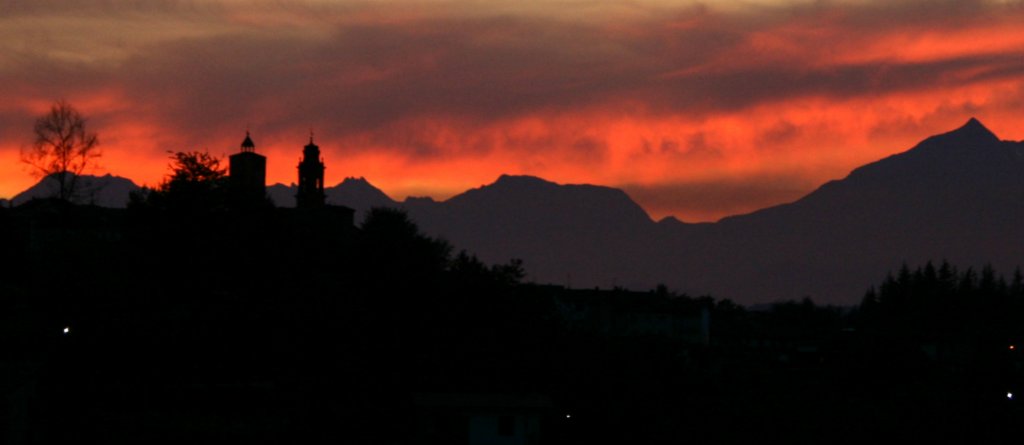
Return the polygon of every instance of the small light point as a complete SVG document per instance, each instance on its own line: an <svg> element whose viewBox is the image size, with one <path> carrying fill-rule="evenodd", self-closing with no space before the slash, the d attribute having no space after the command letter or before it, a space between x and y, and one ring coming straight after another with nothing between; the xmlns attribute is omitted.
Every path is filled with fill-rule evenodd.
<svg viewBox="0 0 1024 445"><path fill-rule="evenodd" d="M70 328L66 326L67 327L64 327L62 332L66 335L69 334L70 330Z"/></svg>
<svg viewBox="0 0 1024 445"><path fill-rule="evenodd" d="M1013 398L1014 397L1012 392L1008 392L1007 391L1006 396L1008 400L1012 400Z"/></svg>

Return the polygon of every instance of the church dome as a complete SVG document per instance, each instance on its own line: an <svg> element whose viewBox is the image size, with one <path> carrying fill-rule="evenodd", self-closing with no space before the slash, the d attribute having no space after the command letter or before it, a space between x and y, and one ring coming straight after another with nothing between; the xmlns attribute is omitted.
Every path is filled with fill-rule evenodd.
<svg viewBox="0 0 1024 445"><path fill-rule="evenodd" d="M252 140L248 131L246 131L246 136L241 145L242 151L246 151L251 152L255 150L255 146Z"/></svg>

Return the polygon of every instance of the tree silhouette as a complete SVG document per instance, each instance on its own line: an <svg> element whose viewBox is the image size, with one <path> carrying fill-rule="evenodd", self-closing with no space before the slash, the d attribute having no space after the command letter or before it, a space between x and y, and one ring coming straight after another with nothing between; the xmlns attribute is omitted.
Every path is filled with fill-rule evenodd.
<svg viewBox="0 0 1024 445"><path fill-rule="evenodd" d="M47 113L37 118L33 128L35 139L31 147L22 151L21 160L32 167L35 174L41 177L53 177L58 183L57 198L66 201L74 200L78 191L78 177L87 168L92 165L101 154L97 134L86 131L86 120L77 109L63 99L53 104Z"/></svg>
<svg viewBox="0 0 1024 445"><path fill-rule="evenodd" d="M877 289L873 288L866 294L860 308L864 321L890 334L897 333L906 339L917 341L923 338L935 339L972 338L991 343L993 338L1020 338L1024 332L1020 327L1024 314L1024 297L1021 283L1024 279L1017 270L1010 284L989 265L983 266L980 273L970 266L961 272L945 261L937 268L930 262L912 271L905 264L896 276L889 274Z"/></svg>
<svg viewBox="0 0 1024 445"><path fill-rule="evenodd" d="M405 211L391 208L372 208L368 213L362 225L362 239L366 264L377 273L394 276L405 276L408 284L423 282L418 280L433 280L448 266L452 248L447 242L429 237L421 233L418 226L409 218ZM379 276L375 278L382 281L390 281L394 279Z"/></svg>
<svg viewBox="0 0 1024 445"><path fill-rule="evenodd" d="M209 189L217 186L227 175L226 169L221 166L219 159L204 151L193 151L189 152L176 152L171 155L172 162L170 166L172 172L161 187L163 191L170 193L177 192L191 188Z"/></svg>
<svg viewBox="0 0 1024 445"><path fill-rule="evenodd" d="M189 151L185 152L171 152L169 167L171 172L155 190L149 190L143 193L145 196L133 196L133 205L144 203L154 207L181 210L209 210L222 207L226 204L227 194L227 169L221 165L221 160L205 151Z"/></svg>

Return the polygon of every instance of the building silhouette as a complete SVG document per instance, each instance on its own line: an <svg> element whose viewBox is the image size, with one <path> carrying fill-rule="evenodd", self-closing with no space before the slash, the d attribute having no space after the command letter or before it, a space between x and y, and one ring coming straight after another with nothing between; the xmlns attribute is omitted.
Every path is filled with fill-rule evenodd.
<svg viewBox="0 0 1024 445"><path fill-rule="evenodd" d="M323 207L325 203L324 182L324 176L325 166L320 155L319 147L313 141L313 137L311 134L309 143L303 148L303 156L298 165L298 188L296 196L296 207L301 208L314 208Z"/></svg>
<svg viewBox="0 0 1024 445"><path fill-rule="evenodd" d="M241 145L241 151L229 156L229 186L232 200L235 205L244 206L255 206L265 201L266 158L255 152L255 146L247 130L246 136Z"/></svg>

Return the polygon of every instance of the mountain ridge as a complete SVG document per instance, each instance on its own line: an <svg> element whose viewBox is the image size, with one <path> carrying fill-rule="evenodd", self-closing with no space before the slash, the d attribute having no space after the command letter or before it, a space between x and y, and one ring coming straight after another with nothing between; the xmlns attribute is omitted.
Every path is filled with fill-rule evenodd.
<svg viewBox="0 0 1024 445"><path fill-rule="evenodd" d="M798 200L710 223L687 223L670 216L655 222L624 190L587 184L559 184L529 175L500 175L494 182L470 189L443 201L412 197L397 202L363 178L348 178L325 190L330 203L351 206L360 213L377 206L403 208L425 233L444 239L492 264L522 258L531 281L581 287L623 287L649 289L660 283L691 294L709 294L746 303L810 297L825 303L849 304L858 300L863 291L903 263L918 264L946 259L956 264L979 266L989 262L1005 272L1022 263L1024 258L1015 246L1024 245L1024 142L1003 141L973 117L956 130L928 137L909 149L853 169L846 177L825 183ZM274 199L294 202L294 186L275 184L267 189Z"/></svg>
<svg viewBox="0 0 1024 445"><path fill-rule="evenodd" d="M142 188L128 178L106 174L102 176L86 175L79 175L79 185L73 202L81 204L91 204L103 207L118 208L126 208L130 193ZM53 174L43 178L38 182L10 199L11 205L17 206L35 198L46 198L55 196L59 185Z"/></svg>

